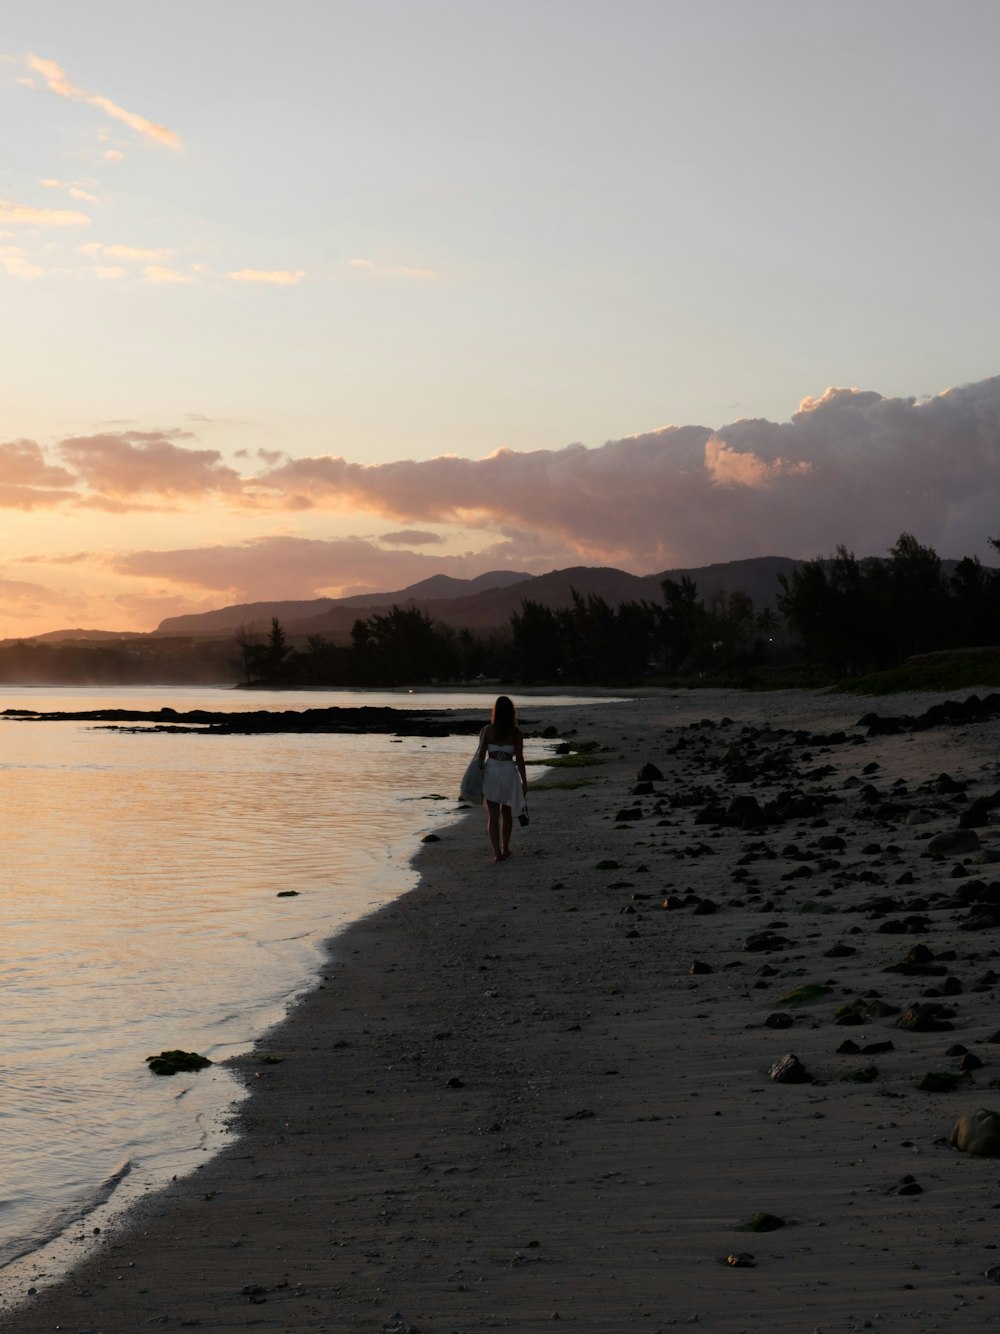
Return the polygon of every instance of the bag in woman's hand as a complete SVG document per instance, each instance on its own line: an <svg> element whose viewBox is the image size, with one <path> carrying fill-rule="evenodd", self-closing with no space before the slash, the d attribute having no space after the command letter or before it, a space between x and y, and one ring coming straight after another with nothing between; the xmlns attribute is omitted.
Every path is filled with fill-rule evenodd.
<svg viewBox="0 0 1000 1334"><path fill-rule="evenodd" d="M519 823L523 828L529 825L529 815L527 806L525 805L520 813L518 817Z"/></svg>
<svg viewBox="0 0 1000 1334"><path fill-rule="evenodd" d="M460 799L474 805L481 805L483 800L483 767L479 760L478 747L477 752L468 765L462 778L460 786Z"/></svg>

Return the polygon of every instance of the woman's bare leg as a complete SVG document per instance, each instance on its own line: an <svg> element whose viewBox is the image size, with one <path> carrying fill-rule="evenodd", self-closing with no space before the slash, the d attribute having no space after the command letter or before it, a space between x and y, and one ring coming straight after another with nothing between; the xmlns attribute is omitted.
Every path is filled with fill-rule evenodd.
<svg viewBox="0 0 1000 1334"><path fill-rule="evenodd" d="M501 850L500 854L501 858L507 858L510 854L510 845L513 823L512 809L508 804L501 807L502 824L501 839Z"/></svg>
<svg viewBox="0 0 1000 1334"><path fill-rule="evenodd" d="M500 836L500 804L487 800L486 803L488 815L488 837L494 853L494 860L499 862L502 858Z"/></svg>

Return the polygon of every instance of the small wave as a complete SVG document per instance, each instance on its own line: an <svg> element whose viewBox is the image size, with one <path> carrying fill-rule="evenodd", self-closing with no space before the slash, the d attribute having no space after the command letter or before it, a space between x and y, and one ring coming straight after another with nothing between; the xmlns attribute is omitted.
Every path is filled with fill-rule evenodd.
<svg viewBox="0 0 1000 1334"><path fill-rule="evenodd" d="M41 1248L57 1239L74 1224L78 1224L96 1209L107 1203L120 1183L130 1174L133 1164L128 1158L112 1173L95 1187L68 1205L46 1216L29 1235L14 1239L0 1253L0 1268Z"/></svg>

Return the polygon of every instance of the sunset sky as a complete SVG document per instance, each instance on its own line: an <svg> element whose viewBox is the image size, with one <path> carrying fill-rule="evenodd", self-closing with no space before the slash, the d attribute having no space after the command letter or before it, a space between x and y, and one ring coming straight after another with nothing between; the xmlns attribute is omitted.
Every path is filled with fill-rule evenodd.
<svg viewBox="0 0 1000 1334"><path fill-rule="evenodd" d="M500 567L538 573L579 563L644 573L759 555L883 554L905 528L946 556L996 557L986 538L1000 534L999 10L995 0L230 0L175 0L169 7L114 0L6 0L0 11L0 340L0 638L72 627L150 630L165 616L246 601L397 589L436 572L466 577Z"/></svg>

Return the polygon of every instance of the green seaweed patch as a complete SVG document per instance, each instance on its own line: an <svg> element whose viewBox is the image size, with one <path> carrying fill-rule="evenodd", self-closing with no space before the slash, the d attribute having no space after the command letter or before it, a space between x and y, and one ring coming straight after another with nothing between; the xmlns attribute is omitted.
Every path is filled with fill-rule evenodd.
<svg viewBox="0 0 1000 1334"><path fill-rule="evenodd" d="M967 1072L958 1073L947 1071L930 1071L921 1076L916 1083L917 1090L935 1093L943 1093L955 1091L967 1078Z"/></svg>
<svg viewBox="0 0 1000 1334"><path fill-rule="evenodd" d="M835 693L878 696L904 692L932 691L937 692L1000 686L1000 655L995 651L944 650L928 654L904 666L844 681L834 687Z"/></svg>
<svg viewBox="0 0 1000 1334"><path fill-rule="evenodd" d="M774 1231L786 1226L786 1220L768 1212L760 1211L747 1221L746 1228L754 1233L764 1233Z"/></svg>
<svg viewBox="0 0 1000 1334"><path fill-rule="evenodd" d="M857 999L839 1006L835 1011L833 1015L835 1022L857 1014L863 1007L863 1002Z"/></svg>
<svg viewBox="0 0 1000 1334"><path fill-rule="evenodd" d="M790 991L778 999L777 1003L783 1005L791 1005L795 1006L810 1004L830 994L831 988L822 984L807 984Z"/></svg>
<svg viewBox="0 0 1000 1334"><path fill-rule="evenodd" d="M162 1051L159 1055L147 1057L146 1061L152 1073L162 1076L172 1076L180 1072L195 1072L212 1065L211 1060L197 1053L175 1049Z"/></svg>
<svg viewBox="0 0 1000 1334"><path fill-rule="evenodd" d="M565 779L549 783L542 782L531 785L531 792L538 792L562 790L571 791L593 785L598 780L588 777L578 777Z"/></svg>

